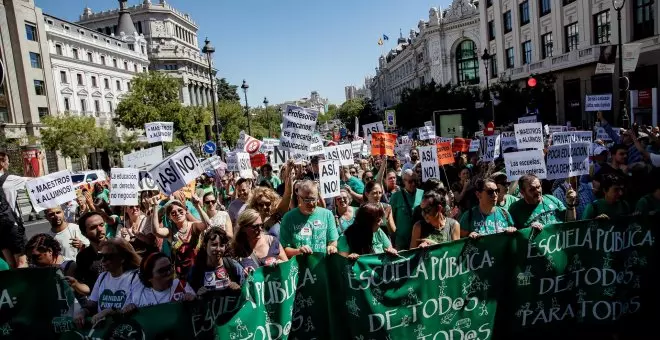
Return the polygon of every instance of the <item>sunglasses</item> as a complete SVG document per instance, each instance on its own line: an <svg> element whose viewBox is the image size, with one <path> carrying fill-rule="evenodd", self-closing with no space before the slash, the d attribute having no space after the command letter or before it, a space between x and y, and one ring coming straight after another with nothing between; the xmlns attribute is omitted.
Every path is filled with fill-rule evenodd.
<svg viewBox="0 0 660 340"><path fill-rule="evenodd" d="M481 191L484 192L488 194L490 196L496 195L498 192L498 190L496 189L485 189Z"/></svg>
<svg viewBox="0 0 660 340"><path fill-rule="evenodd" d="M141 208L138 206L128 206L127 209L132 210L137 210Z"/></svg>
<svg viewBox="0 0 660 340"><path fill-rule="evenodd" d="M165 276L172 273L173 269L173 265L171 263L170 265L157 269L156 272L158 275Z"/></svg>
<svg viewBox="0 0 660 340"><path fill-rule="evenodd" d="M271 204L271 202L258 202L254 205L258 208L270 208Z"/></svg>
<svg viewBox="0 0 660 340"><path fill-rule="evenodd" d="M98 259L105 261L106 260L111 260L117 257L118 253L98 253Z"/></svg>
<svg viewBox="0 0 660 340"><path fill-rule="evenodd" d="M203 202L208 205L211 205L216 204L217 201L215 200L210 200Z"/></svg>
<svg viewBox="0 0 660 340"><path fill-rule="evenodd" d="M367 181L371 181L375 178L373 177L365 177L365 180Z"/></svg>
<svg viewBox="0 0 660 340"><path fill-rule="evenodd" d="M249 226L249 228L255 231L259 231L263 230L263 223L259 224L253 224Z"/></svg>
<svg viewBox="0 0 660 340"><path fill-rule="evenodd" d="M176 209L178 210L172 210L170 213L171 216L184 215L185 215L185 210L181 209Z"/></svg>

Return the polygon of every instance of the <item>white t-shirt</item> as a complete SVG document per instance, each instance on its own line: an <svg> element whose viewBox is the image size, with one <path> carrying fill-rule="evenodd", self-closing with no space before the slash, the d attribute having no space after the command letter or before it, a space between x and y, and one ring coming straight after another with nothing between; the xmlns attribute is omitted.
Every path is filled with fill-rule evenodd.
<svg viewBox="0 0 660 340"><path fill-rule="evenodd" d="M228 220L230 220L230 217L228 213L224 211L217 211L215 216L211 217L210 219L211 223L211 227L219 227L223 229L224 230L226 230L226 225Z"/></svg>
<svg viewBox="0 0 660 340"><path fill-rule="evenodd" d="M96 281L90 296L90 300L98 302L98 312L107 309L121 309L131 298L132 294L140 284L137 271L128 271L117 277L112 277L111 273L105 272L101 273Z"/></svg>
<svg viewBox="0 0 660 340"><path fill-rule="evenodd" d="M187 283L182 282L178 279L174 279L170 288L159 292L150 287L146 287L140 283L136 290L133 293L129 302L139 307L142 307L182 301L184 294L188 293L195 294L195 293L191 286Z"/></svg>
<svg viewBox="0 0 660 340"><path fill-rule="evenodd" d="M88 239L82 234L78 225L77 224L69 223L67 227L63 230L57 233L53 232L51 228L48 232L51 236L61 244L62 250L62 255L65 261L70 260L75 261L79 250L71 245L71 240L76 238L80 240L87 247L90 243Z"/></svg>
<svg viewBox="0 0 660 340"><path fill-rule="evenodd" d="M18 214L18 211L16 206L17 196L17 191L25 187L25 184L29 178L21 177L19 176L9 175L2 186L6 199L12 210ZM0 170L0 175L4 174Z"/></svg>

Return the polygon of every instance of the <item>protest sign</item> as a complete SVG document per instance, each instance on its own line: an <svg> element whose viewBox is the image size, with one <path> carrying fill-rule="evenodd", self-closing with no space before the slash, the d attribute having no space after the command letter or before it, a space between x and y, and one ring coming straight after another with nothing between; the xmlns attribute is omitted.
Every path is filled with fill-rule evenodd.
<svg viewBox="0 0 660 340"><path fill-rule="evenodd" d="M37 212L45 209L59 207L61 204L70 202L76 199L75 191L72 185L71 174L70 170L64 170L58 172L35 178L26 182L26 188L32 204Z"/></svg>
<svg viewBox="0 0 660 340"><path fill-rule="evenodd" d="M514 124L514 128L517 147L519 150L526 149L531 149L544 150L544 139L543 128L541 123L537 122L538 123L530 123Z"/></svg>
<svg viewBox="0 0 660 340"><path fill-rule="evenodd" d="M262 153L255 153L249 155L250 159L250 164L252 168L257 168L267 164L267 156Z"/></svg>
<svg viewBox="0 0 660 340"><path fill-rule="evenodd" d="M385 110L385 117L386 117L385 121L387 125L388 128L392 129L396 128L396 119L395 110Z"/></svg>
<svg viewBox="0 0 660 340"><path fill-rule="evenodd" d="M438 164L442 166L452 164L455 162L451 143L445 142L444 143L440 143L436 144L438 163Z"/></svg>
<svg viewBox="0 0 660 340"><path fill-rule="evenodd" d="M592 139L593 133L590 131L572 131L570 132L556 132L551 135L552 145L559 145L575 143L583 142L592 143Z"/></svg>
<svg viewBox="0 0 660 340"><path fill-rule="evenodd" d="M237 172L239 171L238 160L236 154L236 152L228 152L226 155L227 166L227 170L233 172Z"/></svg>
<svg viewBox="0 0 660 340"><path fill-rule="evenodd" d="M323 153L323 141L318 133L315 133L312 138L312 144L310 145L310 149L307 155L308 156L322 155Z"/></svg>
<svg viewBox="0 0 660 340"><path fill-rule="evenodd" d="M492 136L487 136L481 137L480 142L479 148L480 154L480 160L483 162L493 162L496 158L500 157L500 135L494 135Z"/></svg>
<svg viewBox="0 0 660 340"><path fill-rule="evenodd" d="M604 129L606 128L600 127L595 127L596 136L596 140L597 139L607 142L612 140L611 136L606 132L608 131ZM620 131L620 129L618 128L612 128L612 131Z"/></svg>
<svg viewBox="0 0 660 340"><path fill-rule="evenodd" d="M149 172L144 170L140 170L139 173L139 187L138 191L159 191L158 185L156 183L151 177L149 174Z"/></svg>
<svg viewBox="0 0 660 340"><path fill-rule="evenodd" d="M332 198L340 195L340 163L335 160L324 160L319 162L320 175L319 179L321 196L323 199Z"/></svg>
<svg viewBox="0 0 660 340"><path fill-rule="evenodd" d="M576 142L578 143L553 145L548 148L547 157L547 178L548 180L569 178L575 176L589 175L589 157L592 143Z"/></svg>
<svg viewBox="0 0 660 340"><path fill-rule="evenodd" d="M517 180L524 175L529 174L535 175L540 179L545 179L547 174L546 166L544 158L543 150L530 150L526 151L522 151L507 153L503 153L508 181L513 181Z"/></svg>
<svg viewBox="0 0 660 340"><path fill-rule="evenodd" d="M438 153L437 148L434 144L430 146L424 146L418 147L419 155L421 160L422 174L422 181L426 181L431 178L440 179L439 175L440 171L439 168Z"/></svg>
<svg viewBox="0 0 660 340"><path fill-rule="evenodd" d="M354 159L351 144L342 144L337 146L337 148L339 155L339 159L340 163L342 166L346 166L353 165L354 163Z"/></svg>
<svg viewBox="0 0 660 340"><path fill-rule="evenodd" d="M548 134L551 135L554 133L557 133L564 132L568 131L568 127L566 126L552 125L548 125Z"/></svg>
<svg viewBox="0 0 660 340"><path fill-rule="evenodd" d="M288 105L283 115L283 129L280 138L280 147L281 149L292 153L306 155L309 153L313 135L316 128L316 124L318 115L317 111L307 109L291 105Z"/></svg>
<svg viewBox="0 0 660 340"><path fill-rule="evenodd" d="M475 152L479 151L481 140L480 140L474 139L476 140L470 140L469 148L469 152Z"/></svg>
<svg viewBox="0 0 660 340"><path fill-rule="evenodd" d="M243 140L244 142L243 149L239 149L238 151L243 151L248 153L249 154L255 154L261 149L263 142L253 137L246 134L243 134L244 138Z"/></svg>
<svg viewBox="0 0 660 340"><path fill-rule="evenodd" d="M325 160L334 160L339 161L340 157L339 153L338 146L334 145L336 146L330 146L324 147L323 151L324 151L323 155Z"/></svg>
<svg viewBox="0 0 660 340"><path fill-rule="evenodd" d="M612 109L612 94L601 94L599 95L587 95L585 102L585 112L602 111L608 111Z"/></svg>
<svg viewBox="0 0 660 340"><path fill-rule="evenodd" d="M360 140L356 141L352 141L351 143L351 146L353 154L357 154L361 153L363 144L364 144L364 141Z"/></svg>
<svg viewBox="0 0 660 340"><path fill-rule="evenodd" d="M237 162L239 175L242 178L246 178L250 179L253 178L253 174L251 164L250 158L250 154L249 153L237 152L236 155Z"/></svg>
<svg viewBox="0 0 660 340"><path fill-rule="evenodd" d="M123 166L126 168L132 168L136 169L145 170L157 163L162 162L163 154L162 145L158 145L149 149L140 150L127 154L122 157L123 161Z"/></svg>
<svg viewBox="0 0 660 340"><path fill-rule="evenodd" d="M223 163L224 164L220 158L220 157L216 155L208 158L201 163L200 165L204 171L211 171L221 168ZM226 163L225 166L226 168Z"/></svg>
<svg viewBox="0 0 660 340"><path fill-rule="evenodd" d="M394 148L396 141L396 134L384 133L372 133L373 139L371 146L371 154L373 155L394 156Z"/></svg>
<svg viewBox="0 0 660 340"><path fill-rule="evenodd" d="M516 150L517 150L517 144L515 134L515 132L511 131L505 131L507 132L502 132L500 136L501 150L505 151L506 150L512 148Z"/></svg>
<svg viewBox="0 0 660 340"><path fill-rule="evenodd" d="M460 152L465 153L469 152L470 145L470 141L469 139L459 138L454 138L452 146L452 151L455 152Z"/></svg>
<svg viewBox="0 0 660 340"><path fill-rule="evenodd" d="M367 142L370 146L372 142L372 135L373 133L384 132L385 130L382 122L377 122L363 125L364 138Z"/></svg>
<svg viewBox="0 0 660 340"><path fill-rule="evenodd" d="M431 121L425 121L424 124L424 126L433 126L433 122Z"/></svg>
<svg viewBox="0 0 660 340"><path fill-rule="evenodd" d="M173 138L173 122L152 122L150 123L145 123L145 130L147 137L148 143L168 142L172 142Z"/></svg>
<svg viewBox="0 0 660 340"><path fill-rule="evenodd" d="M519 124L526 123L533 123L537 122L537 116L535 115L531 115L527 116L523 116L518 118L518 122Z"/></svg>
<svg viewBox="0 0 660 340"><path fill-rule="evenodd" d="M433 126L424 126L419 128L419 139L422 140L436 139L435 131L435 127Z"/></svg>
<svg viewBox="0 0 660 340"><path fill-rule="evenodd" d="M197 158L190 147L185 147L170 156L150 169L149 173L151 177L158 185L162 193L169 196L174 192L184 187L203 173L203 170Z"/></svg>
<svg viewBox="0 0 660 340"><path fill-rule="evenodd" d="M138 196L139 182L140 178L138 169L122 168L111 168L111 177L110 182L111 188L109 196L109 202L111 206L138 206Z"/></svg>
<svg viewBox="0 0 660 340"><path fill-rule="evenodd" d="M273 152L273 151L275 145L279 145L279 140L274 138L263 138L263 142L261 146L260 152L264 153Z"/></svg>

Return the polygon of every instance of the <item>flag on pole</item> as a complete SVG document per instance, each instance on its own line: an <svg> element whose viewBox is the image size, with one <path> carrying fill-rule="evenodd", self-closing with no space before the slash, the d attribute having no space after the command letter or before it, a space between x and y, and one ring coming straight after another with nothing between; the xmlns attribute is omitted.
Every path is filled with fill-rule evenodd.
<svg viewBox="0 0 660 340"><path fill-rule="evenodd" d="M388 41L389 39L389 37L387 35L383 34L383 40Z"/></svg>
<svg viewBox="0 0 660 340"><path fill-rule="evenodd" d="M382 46L384 43L382 38L379 38L378 43L378 45Z"/></svg>

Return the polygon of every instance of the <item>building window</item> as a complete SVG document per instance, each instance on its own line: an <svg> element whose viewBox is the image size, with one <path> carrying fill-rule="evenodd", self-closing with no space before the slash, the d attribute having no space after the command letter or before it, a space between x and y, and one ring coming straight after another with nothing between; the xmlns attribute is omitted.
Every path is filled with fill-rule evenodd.
<svg viewBox="0 0 660 340"><path fill-rule="evenodd" d="M529 7L529 3L527 0L519 4L519 8L520 16L521 26L523 26L529 23L530 21Z"/></svg>
<svg viewBox="0 0 660 340"><path fill-rule="evenodd" d="M495 25L494 21L489 21L488 24L488 28L489 40L491 41L495 39Z"/></svg>
<svg viewBox="0 0 660 340"><path fill-rule="evenodd" d="M138 34L142 34L143 33L142 26L141 22L139 21L138 21L136 26L138 33Z"/></svg>
<svg viewBox="0 0 660 340"><path fill-rule="evenodd" d="M31 66L34 68L41 69L42 67L41 59L40 54L32 52L30 52L30 58Z"/></svg>
<svg viewBox="0 0 660 340"><path fill-rule="evenodd" d="M127 82L127 90L130 91L131 91L131 82Z"/></svg>
<svg viewBox="0 0 660 340"><path fill-rule="evenodd" d="M128 45L128 49L132 50L130 51L135 51L135 47L134 44L130 43Z"/></svg>
<svg viewBox="0 0 660 340"><path fill-rule="evenodd" d="M479 83L479 59L475 51L476 47L474 42L471 40L465 40L459 44L456 53L456 57L458 80L458 85L462 86L465 85L473 85Z"/></svg>
<svg viewBox="0 0 660 340"><path fill-rule="evenodd" d="M595 39L596 44L610 43L611 30L610 17L610 13L609 9L594 15L594 28L595 32L594 33Z"/></svg>
<svg viewBox="0 0 660 340"><path fill-rule="evenodd" d="M487 0L487 8L491 7L493 3L493 0Z"/></svg>
<svg viewBox="0 0 660 340"><path fill-rule="evenodd" d="M522 43L522 63L523 65L531 63L532 55L532 45L530 40L526 41L527 42Z"/></svg>
<svg viewBox="0 0 660 340"><path fill-rule="evenodd" d="M115 59L113 59L113 67L117 68L118 67L117 60Z"/></svg>
<svg viewBox="0 0 660 340"><path fill-rule="evenodd" d="M47 107L38 107L38 114L41 119L49 114L49 111Z"/></svg>
<svg viewBox="0 0 660 340"><path fill-rule="evenodd" d="M137 73L138 72L138 68L137 64L134 64L134 72Z"/></svg>
<svg viewBox="0 0 660 340"><path fill-rule="evenodd" d="M142 66L144 67L142 67L142 72L146 73L147 71L147 67Z"/></svg>
<svg viewBox="0 0 660 340"><path fill-rule="evenodd" d="M34 86L36 95L45 95L45 85L44 81L40 80L34 80Z"/></svg>
<svg viewBox="0 0 660 340"><path fill-rule="evenodd" d="M67 76L66 72L64 71L60 71L60 77L61 83L65 84L68 83Z"/></svg>
<svg viewBox="0 0 660 340"><path fill-rule="evenodd" d="M553 56L553 37L552 32L548 32L550 33L543 34L541 37L541 42L542 59L545 59Z"/></svg>
<svg viewBox="0 0 660 340"><path fill-rule="evenodd" d="M144 45L142 45L140 46L141 50L141 53L144 54L145 54L145 49Z"/></svg>
<svg viewBox="0 0 660 340"><path fill-rule="evenodd" d="M114 110L112 101L107 101L108 108L110 113L114 113Z"/></svg>
<svg viewBox="0 0 660 340"><path fill-rule="evenodd" d="M97 87L97 80L96 76L91 76L91 82L93 87Z"/></svg>
<svg viewBox="0 0 660 340"><path fill-rule="evenodd" d="M72 57L75 59L79 59L79 56L78 49L74 48L72 50Z"/></svg>
<svg viewBox="0 0 660 340"><path fill-rule="evenodd" d="M503 18L504 30L505 34L511 32L512 30L512 22L511 11L509 10L503 14Z"/></svg>
<svg viewBox="0 0 660 340"><path fill-rule="evenodd" d="M83 76L82 74L78 74L76 75L77 79L77 84L80 85L84 85L83 80Z"/></svg>
<svg viewBox="0 0 660 340"><path fill-rule="evenodd" d="M577 0L563 0L563 5L567 5L576 1Z"/></svg>
<svg viewBox="0 0 660 340"><path fill-rule="evenodd" d="M104 78L104 88L106 89L110 89L109 80L108 78Z"/></svg>
<svg viewBox="0 0 660 340"><path fill-rule="evenodd" d="M638 40L653 36L654 34L654 28L655 24L653 15L654 7L654 0L634 0L633 5L634 6L633 13L634 26L633 28L634 36L634 40Z"/></svg>
<svg viewBox="0 0 660 340"><path fill-rule="evenodd" d="M90 52L87 53L87 58L89 62L93 62L93 54Z"/></svg>
<svg viewBox="0 0 660 340"><path fill-rule="evenodd" d="M34 41L38 41L38 38L36 25L29 23L25 23L26 34L27 40Z"/></svg>
<svg viewBox="0 0 660 340"><path fill-rule="evenodd" d="M124 61L124 69L127 70L128 70L128 62Z"/></svg>
<svg viewBox="0 0 660 340"><path fill-rule="evenodd" d="M513 47L506 49L506 68L509 69L514 67L514 51Z"/></svg>
<svg viewBox="0 0 660 340"><path fill-rule="evenodd" d="M106 65L106 61L105 56L101 55L103 56L100 56L101 63L102 65Z"/></svg>
<svg viewBox="0 0 660 340"><path fill-rule="evenodd" d="M95 100L94 103L95 112L98 113L101 111L100 102L99 100Z"/></svg>
<svg viewBox="0 0 660 340"><path fill-rule="evenodd" d="M58 55L62 55L62 46L58 44L55 45L56 50L56 54Z"/></svg>
<svg viewBox="0 0 660 340"><path fill-rule="evenodd" d="M579 34L578 27L578 22L565 26L565 47L566 45L565 51L568 52L578 49Z"/></svg>
<svg viewBox="0 0 660 340"><path fill-rule="evenodd" d="M492 54L490 59L489 62L490 77L493 78L497 78L498 76L497 60L497 56L496 54Z"/></svg>
<svg viewBox="0 0 660 340"><path fill-rule="evenodd" d="M551 13L551 0L539 0L539 7L540 17L544 16L550 13Z"/></svg>
<svg viewBox="0 0 660 340"><path fill-rule="evenodd" d="M118 80L116 82L116 89L120 91L121 91L121 82L122 81Z"/></svg>
<svg viewBox="0 0 660 340"><path fill-rule="evenodd" d="M64 101L64 106L65 112L70 111L70 102L69 98L66 98L65 96Z"/></svg>
<svg viewBox="0 0 660 340"><path fill-rule="evenodd" d="M87 111L86 102L86 100L85 99L81 99L80 102L81 113L83 113Z"/></svg>

